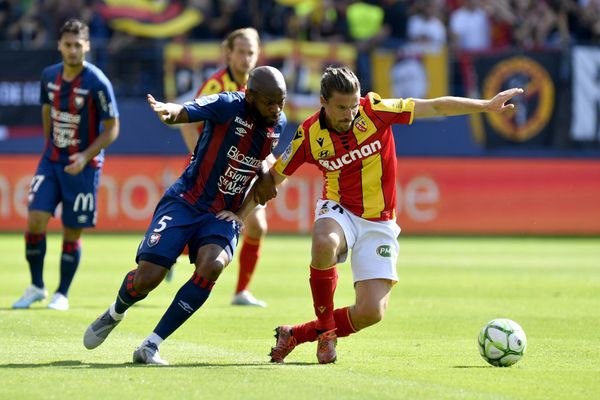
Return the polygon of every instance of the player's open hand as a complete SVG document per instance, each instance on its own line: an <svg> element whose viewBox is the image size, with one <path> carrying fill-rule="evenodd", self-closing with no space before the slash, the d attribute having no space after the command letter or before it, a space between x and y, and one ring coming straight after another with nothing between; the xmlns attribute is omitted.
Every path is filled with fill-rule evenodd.
<svg viewBox="0 0 600 400"><path fill-rule="evenodd" d="M167 124L171 124L176 122L176 118L181 106L173 103L166 103L158 101L150 94L147 94L147 100L149 104L152 109L158 116L161 121Z"/></svg>
<svg viewBox="0 0 600 400"><path fill-rule="evenodd" d="M512 88L507 90L506 90L499 93L490 100L487 107L489 112L505 112L503 111L514 109L515 105L513 104L506 104L506 102L510 100L514 97L525 92L522 88Z"/></svg>
<svg viewBox="0 0 600 400"><path fill-rule="evenodd" d="M216 218L221 220L225 220L231 222L235 222L238 226L241 234L244 230L244 224L241 218L236 214L228 210L223 210L216 214Z"/></svg>
<svg viewBox="0 0 600 400"><path fill-rule="evenodd" d="M84 157L82 153L72 153L69 157L70 164L64 167L65 172L71 175L76 175L80 173L86 165L87 161L85 157Z"/></svg>

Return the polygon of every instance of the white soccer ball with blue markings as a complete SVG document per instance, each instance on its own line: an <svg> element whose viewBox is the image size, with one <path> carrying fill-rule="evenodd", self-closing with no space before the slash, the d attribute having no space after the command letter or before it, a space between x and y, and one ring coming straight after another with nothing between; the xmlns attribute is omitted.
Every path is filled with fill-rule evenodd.
<svg viewBox="0 0 600 400"><path fill-rule="evenodd" d="M483 359L493 366L506 367L513 365L522 358L526 350L527 342L525 333L519 324L509 319L494 319L486 324L481 331L478 338L479 351Z"/></svg>

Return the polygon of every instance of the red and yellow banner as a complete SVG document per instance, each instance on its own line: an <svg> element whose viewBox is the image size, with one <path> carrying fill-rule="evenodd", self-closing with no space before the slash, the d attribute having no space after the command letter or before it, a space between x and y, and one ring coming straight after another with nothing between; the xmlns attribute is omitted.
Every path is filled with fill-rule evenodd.
<svg viewBox="0 0 600 400"><path fill-rule="evenodd" d="M398 221L405 234L527 234L600 235L600 160L532 159L502 159L400 158L398 162L398 188L397 211ZM183 157L150 157L108 156L101 181L97 231L113 232L126 231L144 231L163 192L179 175L185 164ZM315 201L321 194L321 175L314 166L304 166L279 191L278 197L268 204L269 232L305 233L311 230ZM3 156L0 160L0 231L24 231L26 224L28 187L39 158L31 156ZM50 230L60 230L60 220L52 219Z"/></svg>

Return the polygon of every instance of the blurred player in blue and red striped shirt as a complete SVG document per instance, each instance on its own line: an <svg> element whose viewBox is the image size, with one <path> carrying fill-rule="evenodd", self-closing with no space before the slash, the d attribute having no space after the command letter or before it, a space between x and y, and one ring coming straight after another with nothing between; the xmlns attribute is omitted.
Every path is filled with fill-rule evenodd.
<svg viewBox="0 0 600 400"><path fill-rule="evenodd" d="M286 94L285 80L279 71L271 67L259 67L250 72L246 92L225 92L202 97L183 105L158 102L149 94L147 100L163 122L170 124L204 121L204 126L190 163L179 178L166 192L157 206L152 220L136 256L137 268L126 274L115 301L108 310L89 326L84 335L84 344L89 350L99 346L124 316L127 309L144 298L160 284L186 245L189 249L190 261L195 264L195 271L189 281L182 286L153 332L144 340L133 356L134 362L149 364L167 364L158 353L158 346L204 304L221 272L232 260L242 222L239 218L221 219L215 214L226 211L233 217L244 201L248 188L256 175L270 177L263 162L268 157L273 161L272 153L287 122L283 110Z"/></svg>
<svg viewBox="0 0 600 400"><path fill-rule="evenodd" d="M118 111L111 83L101 70L84 60L86 54L90 49L88 26L77 20L69 20L61 27L58 45L63 61L43 69L41 80L41 90L42 116L46 145L29 190L29 207L27 231L25 235L26 243L26 256L31 273L32 283L26 290L23 296L13 304L13 308L28 308L32 303L47 298L47 292L43 279L43 266L46 249L46 227L58 204L62 203L63 245L60 267L60 283L48 306L53 309L64 310L69 309L68 291L79 263L81 251L80 239L83 228L95 226L97 214L97 192L104 156L104 149L117 138L119 131Z"/></svg>

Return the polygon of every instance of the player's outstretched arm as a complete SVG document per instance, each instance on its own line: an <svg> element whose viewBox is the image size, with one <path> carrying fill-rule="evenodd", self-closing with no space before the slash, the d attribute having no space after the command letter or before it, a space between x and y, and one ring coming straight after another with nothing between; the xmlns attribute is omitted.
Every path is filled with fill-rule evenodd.
<svg viewBox="0 0 600 400"><path fill-rule="evenodd" d="M449 116L488 112L500 113L514 108L514 104L507 104L512 98L524 92L522 88L512 88L499 93L489 100L460 97L447 96L430 99L414 99L415 106L414 113L415 118L438 116Z"/></svg>
<svg viewBox="0 0 600 400"><path fill-rule="evenodd" d="M188 113L182 105L174 103L165 103L158 101L150 94L147 95L147 100L151 108L156 113L160 120L166 124L172 125L170 124L187 123L189 120Z"/></svg>

